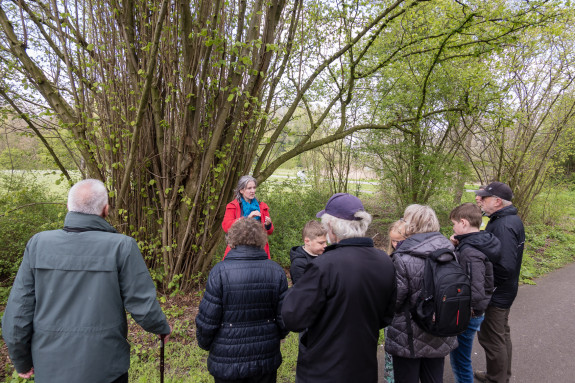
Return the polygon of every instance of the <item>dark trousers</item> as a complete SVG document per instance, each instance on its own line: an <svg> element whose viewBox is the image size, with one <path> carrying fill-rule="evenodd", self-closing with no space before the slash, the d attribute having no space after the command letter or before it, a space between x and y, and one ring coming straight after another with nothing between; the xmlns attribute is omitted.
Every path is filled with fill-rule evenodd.
<svg viewBox="0 0 575 383"><path fill-rule="evenodd" d="M110 383L128 383L128 372L126 372L126 373L122 375Z"/></svg>
<svg viewBox="0 0 575 383"><path fill-rule="evenodd" d="M215 383L276 383L277 376L277 372L273 372L273 373L252 377L241 379L227 380L214 377Z"/></svg>
<svg viewBox="0 0 575 383"><path fill-rule="evenodd" d="M485 313L485 318L480 328L478 335L478 341L485 351L486 359L486 377L488 382L499 383L508 383L511 376L512 346L510 332L508 321L510 309L505 309L489 306Z"/></svg>
<svg viewBox="0 0 575 383"><path fill-rule="evenodd" d="M393 362L394 378L397 383L423 383L443 383L444 362L444 358L406 358L393 355Z"/></svg>

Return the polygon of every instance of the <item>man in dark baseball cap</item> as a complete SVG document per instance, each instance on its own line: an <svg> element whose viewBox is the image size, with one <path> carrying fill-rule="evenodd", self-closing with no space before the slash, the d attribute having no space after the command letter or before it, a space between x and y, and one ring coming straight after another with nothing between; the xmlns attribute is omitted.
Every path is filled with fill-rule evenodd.
<svg viewBox="0 0 575 383"><path fill-rule="evenodd" d="M485 351L486 359L486 371L474 371L476 380L483 382L508 382L511 376L511 366L512 346L508 319L511 306L517 294L519 277L523 254L525 238L523 223L517 214L518 210L511 202L513 195L511 188L506 184L501 182L492 182L483 189L474 191L481 200L480 207L490 218L485 230L496 236L501 241L500 260L493 263L493 269L495 284L495 289L485 313L485 317L478 335L479 342Z"/></svg>
<svg viewBox="0 0 575 383"><path fill-rule="evenodd" d="M355 215L359 211L365 211L361 200L357 197L347 193L336 193L329 199L324 210L321 211L316 214L316 218L320 218L326 213L334 217L350 221L361 220L361 215Z"/></svg>
<svg viewBox="0 0 575 383"><path fill-rule="evenodd" d="M378 377L377 344L380 329L390 324L393 317L396 298L396 283L395 270L390 258L385 252L374 247L373 240L365 235L372 218L365 210L360 198L346 193L336 193L329 199L324 209L318 214L332 244L326 248L324 254L308 264L304 273L287 293L282 305L282 315L286 328L291 331L302 332L295 381L340 383L355 382L376 382Z"/></svg>
<svg viewBox="0 0 575 383"><path fill-rule="evenodd" d="M478 190L474 190L477 196L486 197L491 196L495 196L507 201L511 201L513 197L513 193L511 189L507 184L500 182L495 181L491 183L484 188Z"/></svg>

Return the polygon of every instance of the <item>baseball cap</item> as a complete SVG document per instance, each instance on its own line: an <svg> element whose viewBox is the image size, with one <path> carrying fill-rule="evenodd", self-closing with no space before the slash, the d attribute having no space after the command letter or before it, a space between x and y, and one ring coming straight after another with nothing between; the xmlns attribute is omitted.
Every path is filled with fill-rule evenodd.
<svg viewBox="0 0 575 383"><path fill-rule="evenodd" d="M511 189L507 184L500 182L492 182L483 189L478 190L474 190L475 194L479 196L495 196L503 199L509 201L511 201L513 197L513 193Z"/></svg>
<svg viewBox="0 0 575 383"><path fill-rule="evenodd" d="M353 215L357 212L365 210L360 199L348 193L336 193L330 197L326 205L325 209L317 213L315 216L319 218L326 213L335 217L347 220L361 220Z"/></svg>

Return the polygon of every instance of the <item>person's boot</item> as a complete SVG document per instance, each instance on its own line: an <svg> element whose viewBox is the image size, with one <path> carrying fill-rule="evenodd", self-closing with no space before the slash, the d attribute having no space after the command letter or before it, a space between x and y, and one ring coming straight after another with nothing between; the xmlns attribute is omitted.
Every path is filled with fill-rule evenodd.
<svg viewBox="0 0 575 383"><path fill-rule="evenodd" d="M486 372L484 371L476 371L478 370L474 371L474 375L475 379L476 379L481 382L487 382Z"/></svg>

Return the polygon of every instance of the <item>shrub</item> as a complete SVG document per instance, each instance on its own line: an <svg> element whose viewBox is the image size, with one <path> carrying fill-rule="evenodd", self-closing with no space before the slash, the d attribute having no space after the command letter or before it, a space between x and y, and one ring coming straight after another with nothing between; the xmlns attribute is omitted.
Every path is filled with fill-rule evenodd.
<svg viewBox="0 0 575 383"><path fill-rule="evenodd" d="M290 266L290 247L303 245L301 232L306 222L315 218L316 213L323 209L330 196L328 192L313 188L297 180L287 180L279 182L269 181L258 187L258 198L267 203L270 208L271 217L274 224L274 232L269 239L271 257L285 268Z"/></svg>
<svg viewBox="0 0 575 383"><path fill-rule="evenodd" d="M0 293L0 302L4 303L21 261L26 244L30 237L41 231L54 229L62 227L64 215L66 211L65 204L54 202L54 198L36 181L28 178L10 177L3 174L0 178L0 237L4 239L0 244L0 285L2 289Z"/></svg>

